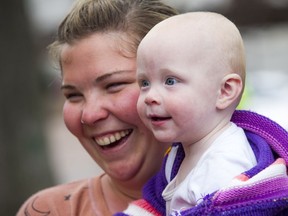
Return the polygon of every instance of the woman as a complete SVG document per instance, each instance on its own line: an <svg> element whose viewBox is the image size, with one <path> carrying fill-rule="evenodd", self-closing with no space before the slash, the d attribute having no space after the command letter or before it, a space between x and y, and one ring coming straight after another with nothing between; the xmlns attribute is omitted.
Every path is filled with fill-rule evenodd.
<svg viewBox="0 0 288 216"><path fill-rule="evenodd" d="M50 47L50 51L59 63L63 79L61 88L66 99L63 109L64 120L67 127L79 140L82 145L99 166L106 172L100 176L72 183L53 187L39 192L28 199L16 215L110 215L126 208L129 202L141 197L141 189L145 182L160 169L161 163L168 145L158 144L152 134L141 122L136 110L136 106L139 90L135 75L136 67L136 52L138 45L147 32L156 24L162 20L177 13L174 9L156 0L78 0L59 27L57 40Z"/></svg>

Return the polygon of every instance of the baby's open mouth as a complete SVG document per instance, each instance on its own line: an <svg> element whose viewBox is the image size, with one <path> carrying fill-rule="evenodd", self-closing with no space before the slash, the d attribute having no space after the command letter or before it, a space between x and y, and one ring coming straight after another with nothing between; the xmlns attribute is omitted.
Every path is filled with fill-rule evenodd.
<svg viewBox="0 0 288 216"><path fill-rule="evenodd" d="M171 119L171 117L151 117L151 120L154 121L162 121Z"/></svg>

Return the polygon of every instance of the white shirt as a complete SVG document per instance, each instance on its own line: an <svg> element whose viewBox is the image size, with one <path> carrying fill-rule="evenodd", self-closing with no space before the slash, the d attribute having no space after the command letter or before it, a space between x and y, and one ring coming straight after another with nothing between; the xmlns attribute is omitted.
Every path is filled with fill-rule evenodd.
<svg viewBox="0 0 288 216"><path fill-rule="evenodd" d="M187 208L191 208L201 201L203 197L216 191L228 184L234 177L251 168L257 164L255 156L242 128L237 127L233 122L230 127L225 130L212 144L205 152L197 163L184 180L176 187L175 182L176 184L177 175L167 186L163 192L162 195L166 203L166 214L168 215L176 211L176 212Z"/></svg>

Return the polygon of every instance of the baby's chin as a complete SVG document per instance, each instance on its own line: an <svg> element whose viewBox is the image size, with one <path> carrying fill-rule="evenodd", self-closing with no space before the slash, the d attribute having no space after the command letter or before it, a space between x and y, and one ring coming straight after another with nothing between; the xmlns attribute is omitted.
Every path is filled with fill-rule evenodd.
<svg viewBox="0 0 288 216"><path fill-rule="evenodd" d="M170 143L170 144L174 142L174 138L173 140L172 138L167 136L168 135L163 134L165 135L161 134L160 136L157 132L154 133L153 131L154 136L158 142L165 143Z"/></svg>

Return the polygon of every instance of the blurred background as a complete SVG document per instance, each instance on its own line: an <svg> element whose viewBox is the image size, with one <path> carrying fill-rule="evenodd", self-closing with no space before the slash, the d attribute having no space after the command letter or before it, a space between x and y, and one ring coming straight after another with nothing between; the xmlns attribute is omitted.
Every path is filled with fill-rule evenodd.
<svg viewBox="0 0 288 216"><path fill-rule="evenodd" d="M64 99L59 89L61 81L60 73L56 70L48 59L46 47L53 41L59 23L71 7L73 0L12 0L8 1L1 1L0 10L0 62L0 89L0 173L0 215L13 216L25 199L33 193L43 188L96 175L101 171L72 135L66 129L62 119L62 106ZM183 12L205 10L219 12L231 19L240 29L244 40L247 56L247 86L244 99L240 107L251 110L269 117L288 130L288 50L288 0L163 0Z"/></svg>

